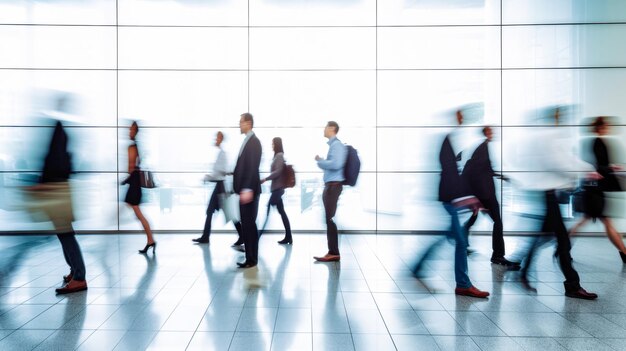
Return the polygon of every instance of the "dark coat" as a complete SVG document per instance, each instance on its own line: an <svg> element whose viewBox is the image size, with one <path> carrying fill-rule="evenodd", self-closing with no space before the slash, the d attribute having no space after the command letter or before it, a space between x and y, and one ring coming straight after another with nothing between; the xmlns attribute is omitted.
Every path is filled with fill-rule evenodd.
<svg viewBox="0 0 626 351"><path fill-rule="evenodd" d="M233 190L238 193L243 189L252 189L256 197L261 193L259 170L262 152L261 144L256 135L252 135L245 145L237 161L233 174Z"/></svg>
<svg viewBox="0 0 626 351"><path fill-rule="evenodd" d="M595 167L598 173L604 177L598 183L601 191L621 191L621 187L618 180L612 170L610 166L609 154L608 149L606 145L601 138L595 138L593 146L593 152L596 160Z"/></svg>
<svg viewBox="0 0 626 351"><path fill-rule="evenodd" d="M474 152L471 157L467 162L462 172L462 176L466 181L473 195L480 199L492 199L496 197L496 192L493 177L497 175L492 168L488 148L488 141L484 141Z"/></svg>
<svg viewBox="0 0 626 351"><path fill-rule="evenodd" d="M41 180L42 183L53 182L61 182L66 181L69 179L71 171L71 157L67 150L68 137L61 123L57 120L50 143L49 149L44 161L44 165Z"/></svg>
<svg viewBox="0 0 626 351"><path fill-rule="evenodd" d="M449 136L446 136L440 149L439 159L441 167L441 177L439 187L439 201L446 202L452 202L452 200L472 195L468 187L464 178L458 173L457 158L452 148Z"/></svg>

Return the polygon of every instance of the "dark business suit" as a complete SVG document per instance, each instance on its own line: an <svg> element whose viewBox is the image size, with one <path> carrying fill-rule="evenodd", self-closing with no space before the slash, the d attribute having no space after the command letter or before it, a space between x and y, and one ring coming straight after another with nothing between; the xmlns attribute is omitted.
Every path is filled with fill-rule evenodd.
<svg viewBox="0 0 626 351"><path fill-rule="evenodd" d="M462 175L466 180L472 194L477 197L488 212L494 223L492 234L492 250L493 248L492 258L500 258L505 256L505 246L503 236L503 227L500 210L500 206L497 197L493 177L497 175L492 168L488 148L488 142L486 139L474 152L463 169ZM474 215L466 227L470 228L476 218Z"/></svg>
<svg viewBox="0 0 626 351"><path fill-rule="evenodd" d="M256 220L258 211L259 198L261 191L259 168L261 159L262 149L259 139L253 134L248 140L244 146L238 158L233 174L233 188L236 193L240 193L244 189L252 190L254 194L252 202L244 205L240 204L241 221L246 258L246 263L255 264L258 262L258 232L256 224Z"/></svg>

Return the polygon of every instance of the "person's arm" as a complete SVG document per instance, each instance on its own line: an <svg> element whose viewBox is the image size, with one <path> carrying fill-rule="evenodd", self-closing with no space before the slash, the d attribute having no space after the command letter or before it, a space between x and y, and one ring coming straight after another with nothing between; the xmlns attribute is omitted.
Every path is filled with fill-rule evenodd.
<svg viewBox="0 0 626 351"><path fill-rule="evenodd" d="M137 148L138 147L134 145L130 145L128 149L128 172L129 174L135 171L136 169L136 163L138 155Z"/></svg>
<svg viewBox="0 0 626 351"><path fill-rule="evenodd" d="M284 169L284 164L285 164L283 155L284 154L281 153L277 154L272 163L271 169L272 169L271 173L264 179L265 181L270 180L275 180L279 178L281 176Z"/></svg>
<svg viewBox="0 0 626 351"><path fill-rule="evenodd" d="M318 159L317 162L318 166L322 169L331 170L335 170L343 168L345 164L347 155L347 147L339 142L334 142L330 147L327 159Z"/></svg>

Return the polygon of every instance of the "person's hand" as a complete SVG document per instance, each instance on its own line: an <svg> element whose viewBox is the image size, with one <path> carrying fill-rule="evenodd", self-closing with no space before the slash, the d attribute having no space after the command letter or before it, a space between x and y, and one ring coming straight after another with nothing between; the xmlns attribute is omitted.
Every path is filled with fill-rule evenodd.
<svg viewBox="0 0 626 351"><path fill-rule="evenodd" d="M254 194L253 191L241 191L240 194L240 204L244 205L252 202Z"/></svg>
<svg viewBox="0 0 626 351"><path fill-rule="evenodd" d="M318 161L322 158L318 155L316 155L315 158L316 161Z"/></svg>
<svg viewBox="0 0 626 351"><path fill-rule="evenodd" d="M266 178L264 178L260 180L260 184L264 184L266 182Z"/></svg>
<svg viewBox="0 0 626 351"><path fill-rule="evenodd" d="M596 180L604 179L603 178L603 176L597 172L591 172L587 174L587 179Z"/></svg>

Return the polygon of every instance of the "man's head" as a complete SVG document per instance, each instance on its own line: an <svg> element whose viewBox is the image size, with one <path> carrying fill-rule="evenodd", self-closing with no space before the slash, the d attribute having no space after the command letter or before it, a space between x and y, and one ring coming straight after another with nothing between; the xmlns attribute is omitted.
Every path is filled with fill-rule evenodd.
<svg viewBox="0 0 626 351"><path fill-rule="evenodd" d="M253 129L253 125L254 123L252 114L251 114L247 112L241 115L239 125L241 134L246 134Z"/></svg>
<svg viewBox="0 0 626 351"><path fill-rule="evenodd" d="M220 131L218 131L216 135L215 142L215 146L218 147L220 146L223 141L224 137L223 133Z"/></svg>
<svg viewBox="0 0 626 351"><path fill-rule="evenodd" d="M456 117L458 125L462 125L463 123L463 114L461 110L460 109L456 111Z"/></svg>
<svg viewBox="0 0 626 351"><path fill-rule="evenodd" d="M329 138L336 136L339 130L339 126L337 122L333 121L329 121L325 127L324 132L324 137Z"/></svg>

